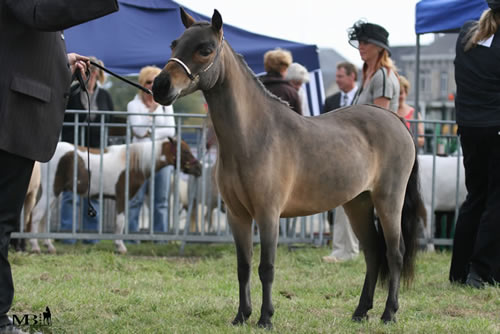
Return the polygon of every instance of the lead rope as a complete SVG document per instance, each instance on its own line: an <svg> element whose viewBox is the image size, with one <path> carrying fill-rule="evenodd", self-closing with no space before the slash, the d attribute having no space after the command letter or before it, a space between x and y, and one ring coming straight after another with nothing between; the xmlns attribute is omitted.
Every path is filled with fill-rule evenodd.
<svg viewBox="0 0 500 334"><path fill-rule="evenodd" d="M97 213L96 209L92 205L90 199L91 172L90 171L90 122L91 110L91 105L90 96L86 88L85 82L84 82L80 72L79 72L77 68L74 75L78 81L80 85L80 89L84 91L87 97L88 103L87 131L87 166L88 180L87 199L88 209L87 214L91 217L96 217Z"/></svg>
<svg viewBox="0 0 500 334"><path fill-rule="evenodd" d="M96 217L97 213L95 209L92 205L90 201L90 186L91 182L90 163L90 149L89 145L90 141L90 118L91 114L90 101L90 96L88 92L84 81L81 75L80 71L76 70L74 74L74 78L78 80L80 87L85 93L87 97L88 103L87 133L87 161L88 169L87 167L88 179L88 195L87 200L88 206L88 210L87 214L91 217ZM128 84L133 86L141 90L150 95L153 95L152 91L119 75L111 71L97 63L90 60L90 64L112 75Z"/></svg>

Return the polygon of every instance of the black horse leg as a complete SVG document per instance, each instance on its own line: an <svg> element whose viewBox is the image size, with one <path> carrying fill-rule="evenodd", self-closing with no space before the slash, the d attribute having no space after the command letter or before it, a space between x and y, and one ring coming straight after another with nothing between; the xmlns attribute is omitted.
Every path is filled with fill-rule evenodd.
<svg viewBox="0 0 500 334"><path fill-rule="evenodd" d="M385 308L381 318L384 323L395 322L395 315L399 307L398 300L401 273L403 264L404 245L402 240L392 238L388 239L386 235L387 251L387 255L390 279L389 280L389 290Z"/></svg>
<svg viewBox="0 0 500 334"><path fill-rule="evenodd" d="M274 265L278 239L278 217L275 221L271 219L269 220L259 221L259 227L261 246L261 256L259 268L259 275L262 285L262 298L261 315L257 325L260 327L271 329L272 327L271 318L274 313L274 308L272 304L272 286L274 278Z"/></svg>
<svg viewBox="0 0 500 334"><path fill-rule="evenodd" d="M383 250L379 249L378 235L373 222L373 205L370 198L367 194L362 194L352 201L344 205L345 211L349 218L351 225L363 248L367 270L363 287L359 303L352 316L353 321L361 321L368 318L367 312L373 307L373 300L381 262L381 258Z"/></svg>
<svg viewBox="0 0 500 334"><path fill-rule="evenodd" d="M367 247L361 243L364 250L366 266L367 270L363 287L358 306L357 307L352 316L352 320L356 321L360 321L368 319L368 311L373 308L374 291L375 291L379 271L380 263L380 256L377 252L377 248Z"/></svg>
<svg viewBox="0 0 500 334"><path fill-rule="evenodd" d="M237 314L232 323L234 325L242 324L249 318L252 312L250 289L251 262L253 250L252 246L251 218L245 219L236 219L229 214L228 216L236 246L237 256L237 265L239 288L239 306Z"/></svg>

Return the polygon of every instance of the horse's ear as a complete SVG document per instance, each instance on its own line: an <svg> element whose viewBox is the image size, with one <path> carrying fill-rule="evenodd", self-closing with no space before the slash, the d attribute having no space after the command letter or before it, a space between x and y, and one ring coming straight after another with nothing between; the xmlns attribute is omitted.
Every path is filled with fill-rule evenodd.
<svg viewBox="0 0 500 334"><path fill-rule="evenodd" d="M219 12L215 9L212 17L211 22L213 29L217 32L221 32L223 23L222 18Z"/></svg>
<svg viewBox="0 0 500 334"><path fill-rule="evenodd" d="M181 19L185 28L189 28L195 22L194 18L187 13L182 7L180 7Z"/></svg>
<svg viewBox="0 0 500 334"><path fill-rule="evenodd" d="M168 138L170 142L171 143L175 143L175 142L174 138L169 136Z"/></svg>

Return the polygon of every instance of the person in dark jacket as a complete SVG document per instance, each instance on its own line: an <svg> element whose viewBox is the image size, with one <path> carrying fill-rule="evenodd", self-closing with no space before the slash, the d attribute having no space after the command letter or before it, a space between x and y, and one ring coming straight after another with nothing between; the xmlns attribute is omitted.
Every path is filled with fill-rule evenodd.
<svg viewBox="0 0 500 334"><path fill-rule="evenodd" d="M300 99L296 89L292 85L286 78L288 68L293 60L291 53L289 51L280 49L274 49L266 52L264 56L264 66L267 73L259 78L264 85L270 92L288 103L291 109L302 116L302 112Z"/></svg>
<svg viewBox="0 0 500 334"><path fill-rule="evenodd" d="M490 8L484 11L478 22L466 22L462 28L456 43L455 76L457 91L455 102L457 124L462 146L467 196L460 209L456 226L449 278L451 282L461 283L476 288L482 288L486 284L500 283L500 172L500 99L500 0L487 0Z"/></svg>
<svg viewBox="0 0 500 334"><path fill-rule="evenodd" d="M81 90L76 94L70 97L66 109L69 110L88 110L88 100L90 97L91 111L114 111L113 102L110 93L101 87L105 81L105 75L103 70L91 65L89 77L86 87L89 94L89 98L85 92ZM74 135L75 131L74 125L64 125L61 134L61 140L70 143L97 148L101 147L101 131L100 127L102 117L105 123L110 121L110 115L90 115L90 135L87 139L88 134L87 129L88 113L75 114L66 112L64 118L64 123L74 123L76 118L80 125L78 129L77 142L75 143ZM91 61L104 66L103 62L94 57L89 57ZM104 147L107 144L103 143ZM81 139L83 135L84 140Z"/></svg>
<svg viewBox="0 0 500 334"><path fill-rule="evenodd" d="M101 121L103 117L105 123L109 122L111 116L107 115L90 115L90 128L88 128L88 113L83 113L77 114L65 112L64 123L74 123L76 118L82 126L78 126L77 139L75 143L75 129L74 125L67 125L63 126L61 137L62 141L94 148L100 148L102 140L102 146L105 147L105 138L101 138ZM90 101L90 111L113 111L114 108L111 96L107 91L100 86L105 83L105 75L103 70L91 65L89 77L86 87L88 95L82 90L77 94L70 97L67 107L68 110L88 110L89 99ZM96 232L98 229L99 213L100 214L98 199L82 200L81 196L77 196L76 201L77 209L80 205L84 206L82 210L77 210L77 216L82 222L82 227L84 232ZM73 191L64 190L61 196L61 231L71 232L73 223ZM96 212L96 216L91 216L87 214L89 207L89 201ZM103 62L94 57L90 57L90 60L104 67ZM73 239L65 239L61 242L68 244L73 244L77 241ZM97 240L84 240L83 243L96 244ZM84 140L80 140L83 136Z"/></svg>
<svg viewBox="0 0 500 334"><path fill-rule="evenodd" d="M336 83L340 91L334 94L327 97L323 106L322 113L324 113L343 107L351 105L354 98L358 89L357 82L357 74L358 72L356 67L354 64L347 62L339 62L336 67Z"/></svg>
<svg viewBox="0 0 500 334"><path fill-rule="evenodd" d="M22 0L0 0L0 162L0 243L0 333L11 333L20 332L13 325L7 315L13 301L14 291L12 275L8 257L8 247L11 234L19 224L19 219L35 160L46 162L51 158L55 151L62 125L63 118L69 92L72 72L76 70L84 72L88 65L88 58L73 53L67 54L62 30L119 10L117 0Z"/></svg>

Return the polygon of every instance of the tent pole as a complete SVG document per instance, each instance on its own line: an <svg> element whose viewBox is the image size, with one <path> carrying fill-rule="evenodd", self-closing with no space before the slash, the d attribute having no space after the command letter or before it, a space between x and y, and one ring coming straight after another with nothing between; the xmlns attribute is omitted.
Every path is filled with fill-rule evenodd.
<svg viewBox="0 0 500 334"><path fill-rule="evenodd" d="M418 120L418 116L420 112L420 105L419 101L420 97L420 84L419 86L420 78L420 34L416 34L416 61L415 82L415 107L416 113L413 114L415 120ZM418 124L417 126L413 132L416 142L418 139L418 130L417 132Z"/></svg>

